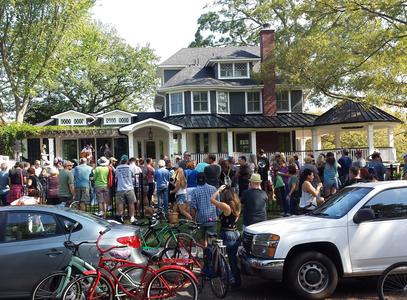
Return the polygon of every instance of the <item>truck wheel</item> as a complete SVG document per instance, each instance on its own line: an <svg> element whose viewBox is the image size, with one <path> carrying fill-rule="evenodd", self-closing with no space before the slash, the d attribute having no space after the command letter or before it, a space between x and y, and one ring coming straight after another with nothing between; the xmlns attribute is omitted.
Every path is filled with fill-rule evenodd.
<svg viewBox="0 0 407 300"><path fill-rule="evenodd" d="M295 293L301 297L307 299L324 299L330 296L335 291L338 280L338 276L336 268L333 262L324 254L317 252L307 252L296 255L289 263L286 278L289 286L293 288Z"/></svg>

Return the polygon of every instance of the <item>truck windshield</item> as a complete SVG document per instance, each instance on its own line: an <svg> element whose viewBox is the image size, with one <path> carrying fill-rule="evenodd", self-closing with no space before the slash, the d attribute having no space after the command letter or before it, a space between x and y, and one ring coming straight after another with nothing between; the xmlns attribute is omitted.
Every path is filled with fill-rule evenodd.
<svg viewBox="0 0 407 300"><path fill-rule="evenodd" d="M319 207L312 211L309 215L314 216L322 217L333 218L339 219L345 215L365 196L372 190L372 188L362 187L349 187L345 188L336 194L332 196L329 200Z"/></svg>

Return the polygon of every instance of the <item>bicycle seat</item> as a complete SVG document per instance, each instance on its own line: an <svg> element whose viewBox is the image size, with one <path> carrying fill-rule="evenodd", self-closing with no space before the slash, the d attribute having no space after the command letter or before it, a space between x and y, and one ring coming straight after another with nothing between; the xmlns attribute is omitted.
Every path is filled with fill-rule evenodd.
<svg viewBox="0 0 407 300"><path fill-rule="evenodd" d="M114 257L112 258L127 260L131 255L131 251L129 250L113 250L109 252L110 256Z"/></svg>
<svg viewBox="0 0 407 300"><path fill-rule="evenodd" d="M161 259L161 252L163 252L159 249L143 249L142 252L143 255L147 257L150 261L157 261Z"/></svg>
<svg viewBox="0 0 407 300"><path fill-rule="evenodd" d="M74 242L70 241L65 241L64 244L65 248L69 249L70 250L74 250L78 248L78 247Z"/></svg>

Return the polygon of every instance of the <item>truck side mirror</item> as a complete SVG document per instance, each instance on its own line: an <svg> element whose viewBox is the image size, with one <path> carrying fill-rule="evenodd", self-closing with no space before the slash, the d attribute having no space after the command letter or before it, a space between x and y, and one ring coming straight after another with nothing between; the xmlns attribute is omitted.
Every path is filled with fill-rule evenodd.
<svg viewBox="0 0 407 300"><path fill-rule="evenodd" d="M373 209L369 208L362 208L354 215L353 220L354 223L359 224L363 222L372 220L376 219L375 213Z"/></svg>

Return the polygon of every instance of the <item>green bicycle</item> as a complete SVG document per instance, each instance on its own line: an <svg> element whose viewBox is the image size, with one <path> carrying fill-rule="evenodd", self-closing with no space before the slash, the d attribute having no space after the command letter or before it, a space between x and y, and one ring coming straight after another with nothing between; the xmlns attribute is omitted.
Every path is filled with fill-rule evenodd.
<svg viewBox="0 0 407 300"><path fill-rule="evenodd" d="M64 290L76 274L81 274L86 271L95 270L95 268L91 265L79 257L79 247L84 244L95 243L85 241L78 244L73 243L70 239L71 234L74 229L78 226L78 222L69 227L69 233L68 240L64 242L64 246L68 249L72 251L72 256L70 261L67 267L62 271L55 272L47 276L40 281L36 286L33 292L32 300L57 299L62 299L62 295Z"/></svg>

